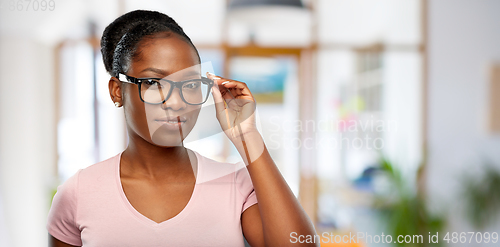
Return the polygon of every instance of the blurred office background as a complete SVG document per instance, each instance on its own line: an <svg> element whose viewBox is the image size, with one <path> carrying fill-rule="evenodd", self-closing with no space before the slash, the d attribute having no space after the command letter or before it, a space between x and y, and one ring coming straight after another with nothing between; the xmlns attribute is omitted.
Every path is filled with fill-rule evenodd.
<svg viewBox="0 0 500 247"><path fill-rule="evenodd" d="M441 240L446 232L500 232L500 222L497 214L500 204L500 0L271 0L264 1L222 0L148 1L126 0L92 1L74 0L44 0L36 9L35 1L3 1L0 20L0 247L47 246L46 218L55 188L78 170L115 155L126 147L127 140L122 108L116 109L109 97L107 86L109 77L104 70L98 42L105 26L122 14L135 9L157 10L172 16L184 29L198 48L203 61L211 63L211 70L217 74L246 82L257 99L260 128L272 156L292 189L315 224L318 233L345 234L363 232L373 235L388 234L422 234L426 243L430 232L439 232ZM222 133L203 134L201 129L193 132L188 147L219 161L236 162L240 158ZM496 246L482 237L481 243L450 243L449 246ZM357 243L349 246L388 246L393 244Z"/></svg>

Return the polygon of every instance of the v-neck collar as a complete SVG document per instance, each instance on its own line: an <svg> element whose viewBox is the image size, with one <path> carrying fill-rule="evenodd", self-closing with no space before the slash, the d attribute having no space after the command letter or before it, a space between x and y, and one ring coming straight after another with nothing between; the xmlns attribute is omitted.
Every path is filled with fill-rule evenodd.
<svg viewBox="0 0 500 247"><path fill-rule="evenodd" d="M121 182L120 173L120 165L121 157L124 151L120 152L116 157L114 166L115 178L118 191L122 203L133 216L142 223L152 227L162 227L174 224L178 222L184 218L189 212L197 198L200 189L199 181L202 181L202 170L203 170L200 159L201 161L202 157L196 151L192 150L195 154L197 159L197 173L195 177L196 179L195 185L191 196L187 204L178 214L173 217L162 222L158 223L138 212L131 204L126 196Z"/></svg>

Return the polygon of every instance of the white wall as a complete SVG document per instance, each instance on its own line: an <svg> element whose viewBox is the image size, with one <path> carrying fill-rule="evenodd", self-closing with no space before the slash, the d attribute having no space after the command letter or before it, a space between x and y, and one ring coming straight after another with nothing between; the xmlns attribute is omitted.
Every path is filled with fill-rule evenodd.
<svg viewBox="0 0 500 247"><path fill-rule="evenodd" d="M387 44L402 44L404 45L417 44L421 41L419 26L420 26L420 0L345 0L318 0L318 22L319 42L322 44L334 43L339 44L362 45L371 44L375 42L381 42Z"/></svg>
<svg viewBox="0 0 500 247"><path fill-rule="evenodd" d="M460 175L477 172L480 158L487 157L493 160L500 166L500 137L488 134L486 127L488 96L488 80L487 67L491 62L500 60L500 0L429 0L429 86L428 139L429 149L428 192L431 197L433 206L437 208L441 205L454 205L453 209L449 211L452 216L449 223L451 230L463 230L468 227L461 217L454 216L460 202L459 189L461 185Z"/></svg>
<svg viewBox="0 0 500 247"><path fill-rule="evenodd" d="M6 235L8 239L2 239L0 243L15 247L30 246L44 246L47 242L47 235L45 227L49 206L51 183L55 170L55 114L52 49L38 43L25 39L3 36L0 41L0 188L3 210L0 225L4 224L7 232L0 233L0 237Z"/></svg>

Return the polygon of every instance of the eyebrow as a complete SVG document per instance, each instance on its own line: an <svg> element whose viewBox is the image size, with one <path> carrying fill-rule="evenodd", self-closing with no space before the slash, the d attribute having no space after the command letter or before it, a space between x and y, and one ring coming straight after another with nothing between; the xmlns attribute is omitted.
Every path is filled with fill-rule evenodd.
<svg viewBox="0 0 500 247"><path fill-rule="evenodd" d="M156 68L150 67L147 68L141 71L141 73L143 72L150 71L162 77L165 77L171 74L164 70ZM193 70L189 70L183 74L185 75L183 76L196 76L201 74L197 71ZM176 72L173 74L177 73L179 72Z"/></svg>
<svg viewBox="0 0 500 247"><path fill-rule="evenodd" d="M141 73L148 71L150 71L156 74L161 76L162 77L163 77L168 74L167 71L160 69L149 67L141 71Z"/></svg>

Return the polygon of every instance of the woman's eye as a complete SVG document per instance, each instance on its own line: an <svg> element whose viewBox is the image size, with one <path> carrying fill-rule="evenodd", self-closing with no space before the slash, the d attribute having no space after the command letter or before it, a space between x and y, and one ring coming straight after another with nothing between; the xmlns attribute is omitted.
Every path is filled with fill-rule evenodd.
<svg viewBox="0 0 500 247"><path fill-rule="evenodd" d="M142 82L144 83L148 86L156 85L160 85L160 83L156 80L146 80Z"/></svg>
<svg viewBox="0 0 500 247"><path fill-rule="evenodd" d="M192 83L188 83L184 85L184 88L191 89L195 89L199 87L199 82L190 82Z"/></svg>

